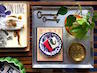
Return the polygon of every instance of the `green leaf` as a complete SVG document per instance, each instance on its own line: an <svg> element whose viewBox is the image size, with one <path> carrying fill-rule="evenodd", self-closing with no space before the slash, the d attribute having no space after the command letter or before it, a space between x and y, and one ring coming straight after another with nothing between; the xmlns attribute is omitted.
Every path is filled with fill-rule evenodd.
<svg viewBox="0 0 97 73"><path fill-rule="evenodd" d="M86 35L88 31L86 30L84 30L80 29L75 35L75 37L79 39L83 39Z"/></svg>
<svg viewBox="0 0 97 73"><path fill-rule="evenodd" d="M71 29L70 32L73 33L77 33L80 29Z"/></svg>
<svg viewBox="0 0 97 73"><path fill-rule="evenodd" d="M86 35L88 31L85 29L83 29L82 25L81 25L77 27L72 29L73 34L74 33L76 34L74 34L76 38L81 39L83 39Z"/></svg>
<svg viewBox="0 0 97 73"><path fill-rule="evenodd" d="M58 11L57 15L60 14L61 15L65 15L67 13L68 9L66 7L62 6L61 7Z"/></svg>
<svg viewBox="0 0 97 73"><path fill-rule="evenodd" d="M93 15L92 21L94 22L97 21L97 12L94 12Z"/></svg>
<svg viewBox="0 0 97 73"><path fill-rule="evenodd" d="M91 13L89 11L84 18L85 18L88 22L91 17Z"/></svg>
<svg viewBox="0 0 97 73"><path fill-rule="evenodd" d="M90 29L92 30L95 26L95 23L93 21L90 25Z"/></svg>
<svg viewBox="0 0 97 73"><path fill-rule="evenodd" d="M81 25L79 25L77 26L72 28L70 31L71 32L75 33L75 37L79 39L81 39L85 38L86 35L89 29L89 24L88 26L87 22L85 22Z"/></svg>
<svg viewBox="0 0 97 73"><path fill-rule="evenodd" d="M82 28L80 24L79 26L75 27L74 27L69 31L72 32L76 33Z"/></svg>
<svg viewBox="0 0 97 73"><path fill-rule="evenodd" d="M92 19L92 22L95 22L96 21L94 16Z"/></svg>
<svg viewBox="0 0 97 73"><path fill-rule="evenodd" d="M84 22L82 25L82 28L87 30L88 30L90 25L88 22ZM88 28L88 29L87 29L87 28Z"/></svg>
<svg viewBox="0 0 97 73"><path fill-rule="evenodd" d="M76 21L76 17L74 15L70 15L67 17L66 26L72 26L75 21Z"/></svg>
<svg viewBox="0 0 97 73"><path fill-rule="evenodd" d="M83 18L75 20L79 23L77 24L83 25L84 22L87 22L87 20Z"/></svg>

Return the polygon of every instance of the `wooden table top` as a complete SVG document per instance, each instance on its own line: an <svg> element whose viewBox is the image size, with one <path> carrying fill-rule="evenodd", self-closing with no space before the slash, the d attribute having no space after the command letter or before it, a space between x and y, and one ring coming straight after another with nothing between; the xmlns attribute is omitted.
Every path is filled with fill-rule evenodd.
<svg viewBox="0 0 97 73"><path fill-rule="evenodd" d="M92 72L90 73L97 73L97 21L95 26L94 33L94 64L95 62L94 67L96 68L90 69L32 69L32 42L31 44L32 38L30 38L30 43L31 47L30 45L30 51L28 52L12 53L14 52L6 53L0 53L0 57L7 57L8 56L16 58L20 60L24 65L26 69L26 72L29 73L46 73L44 72L49 73L58 73L62 72L60 73L64 72L68 73L66 72L75 72L73 73L77 72L86 73ZM72 1L68 2L70 1L62 1L60 2L30 2L31 6L36 5L65 5L63 6L68 5L77 5L77 3L81 3L79 4L87 6L88 5L89 6L93 6L96 12L97 10L97 1L84 1L78 2ZM32 36L32 27L30 27L30 34L31 32L30 36ZM30 20L30 25L33 25L31 24L32 20ZM31 14L32 14L31 11L32 11L30 8L30 13ZM31 18L33 17L30 15L30 17Z"/></svg>

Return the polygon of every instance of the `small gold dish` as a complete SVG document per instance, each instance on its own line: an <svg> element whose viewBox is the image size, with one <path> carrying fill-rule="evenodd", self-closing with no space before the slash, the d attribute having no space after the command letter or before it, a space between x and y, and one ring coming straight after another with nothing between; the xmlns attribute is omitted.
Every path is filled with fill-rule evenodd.
<svg viewBox="0 0 97 73"><path fill-rule="evenodd" d="M86 50L84 46L80 43L72 43L70 47L69 48L68 52L69 56L72 60L76 62L80 62L84 60L86 56Z"/></svg>

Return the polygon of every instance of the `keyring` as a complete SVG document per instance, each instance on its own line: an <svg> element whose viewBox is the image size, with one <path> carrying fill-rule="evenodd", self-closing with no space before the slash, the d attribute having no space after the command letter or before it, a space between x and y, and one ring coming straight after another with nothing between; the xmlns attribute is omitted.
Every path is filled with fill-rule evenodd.
<svg viewBox="0 0 97 73"><path fill-rule="evenodd" d="M44 17L42 18L43 22L46 22L46 19L48 18Z"/></svg>
<svg viewBox="0 0 97 73"><path fill-rule="evenodd" d="M39 18L39 19L43 16L41 14L43 13L40 11L38 11L37 14L37 18Z"/></svg>

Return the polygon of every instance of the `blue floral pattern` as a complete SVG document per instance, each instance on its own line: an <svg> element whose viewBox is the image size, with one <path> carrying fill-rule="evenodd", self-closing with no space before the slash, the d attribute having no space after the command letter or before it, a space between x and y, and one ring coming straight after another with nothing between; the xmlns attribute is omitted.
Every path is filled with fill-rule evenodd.
<svg viewBox="0 0 97 73"><path fill-rule="evenodd" d="M1 4L0 7L0 17L6 17L6 16L11 14L11 11L8 10L8 12L5 6Z"/></svg>

